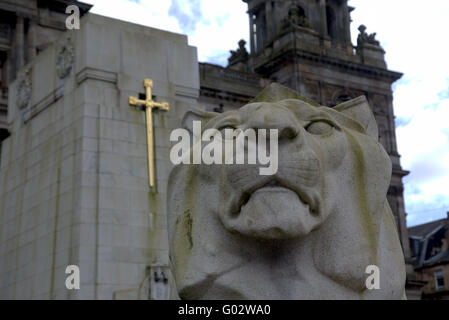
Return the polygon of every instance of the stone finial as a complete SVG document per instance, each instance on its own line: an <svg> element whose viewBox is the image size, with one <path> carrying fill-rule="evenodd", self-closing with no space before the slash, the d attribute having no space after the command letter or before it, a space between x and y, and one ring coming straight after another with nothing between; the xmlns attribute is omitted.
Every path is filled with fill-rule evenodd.
<svg viewBox="0 0 449 320"><path fill-rule="evenodd" d="M246 41L242 39L238 42L239 48L236 50L230 50L231 56L232 57L228 58L229 65L231 65L235 64L239 62L245 62L248 60L249 54L246 49L245 47Z"/></svg>
<svg viewBox="0 0 449 320"><path fill-rule="evenodd" d="M235 69L243 71L247 71L249 67L248 65L249 59L249 54L245 47L246 43L246 41L242 39L238 42L239 46L237 50L230 50L231 55L228 59L228 66L232 68L233 69Z"/></svg>
<svg viewBox="0 0 449 320"><path fill-rule="evenodd" d="M292 5L289 9L288 13L286 18L283 19L281 23L281 29L283 30L294 29L295 27L299 27L310 28L310 24L307 18L303 9L295 5Z"/></svg>
<svg viewBox="0 0 449 320"><path fill-rule="evenodd" d="M360 33L357 40L358 46L362 45L366 43L377 46L380 46L380 42L375 39L376 35L376 33L374 33L370 34L366 33L366 26L362 24L363 25L360 25L358 29Z"/></svg>

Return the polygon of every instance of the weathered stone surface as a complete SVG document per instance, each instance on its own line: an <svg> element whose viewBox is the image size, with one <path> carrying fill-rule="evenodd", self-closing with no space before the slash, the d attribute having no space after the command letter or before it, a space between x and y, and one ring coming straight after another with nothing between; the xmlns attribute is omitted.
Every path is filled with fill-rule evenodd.
<svg viewBox="0 0 449 320"><path fill-rule="evenodd" d="M331 108L312 105L288 89L272 84L251 103L238 110L217 114L207 113L203 128L232 121L234 127L243 128L276 129L293 133L279 137L279 170L273 176L261 176L255 165L178 165L172 170L168 184L168 214L170 253L179 297L185 299L404 299L405 270L404 260L393 217L386 196L391 176L392 165L388 155L379 143L376 122L365 97L360 97ZM372 264L380 268L380 289L368 290L366 284L366 268Z"/></svg>
<svg viewBox="0 0 449 320"><path fill-rule="evenodd" d="M82 17L80 30L67 31L29 64L29 95L24 109L19 109L20 78L13 82L10 87L8 116L12 135L3 143L0 173L0 299L105 299L144 298L137 294L146 278L147 267L157 265L161 268L168 268L168 246L166 216L166 187L170 165L168 158L170 142L168 138L172 123L178 123L189 104L195 104L199 93L199 77L196 49L187 45L188 37L91 14ZM170 113L154 112L155 151L157 192L150 192L148 184L146 127L144 111L128 106L128 97L144 92L143 78L152 78L154 82L153 94L156 100L170 102ZM80 267L80 290L67 290L65 267L72 264ZM168 292L163 291L152 298L166 297ZM70 45L70 55L60 48Z"/></svg>

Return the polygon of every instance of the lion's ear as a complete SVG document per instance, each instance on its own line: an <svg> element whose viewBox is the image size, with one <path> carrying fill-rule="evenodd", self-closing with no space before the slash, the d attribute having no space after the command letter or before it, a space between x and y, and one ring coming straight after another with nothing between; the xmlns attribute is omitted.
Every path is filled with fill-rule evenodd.
<svg viewBox="0 0 449 320"><path fill-rule="evenodd" d="M342 113L357 121L364 127L367 134L368 135L377 141L378 141L378 127L373 113L365 96L362 96L340 104L332 108Z"/></svg>
<svg viewBox="0 0 449 320"><path fill-rule="evenodd" d="M202 127L211 119L219 115L219 113L211 112L206 111L195 108L193 108L185 113L182 120L182 127L186 129L191 133L193 133L193 122L196 121L201 121Z"/></svg>

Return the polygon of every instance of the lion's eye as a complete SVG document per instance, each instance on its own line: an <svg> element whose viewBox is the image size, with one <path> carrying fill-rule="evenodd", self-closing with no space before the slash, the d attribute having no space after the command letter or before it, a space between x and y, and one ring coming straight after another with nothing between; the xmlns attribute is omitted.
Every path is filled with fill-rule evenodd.
<svg viewBox="0 0 449 320"><path fill-rule="evenodd" d="M329 122L323 121L317 121L310 123L306 128L307 131L312 134L317 135L324 135L329 133L332 131L333 127Z"/></svg>
<svg viewBox="0 0 449 320"><path fill-rule="evenodd" d="M226 124L221 126L220 126L218 130L221 131L223 131L227 129L235 130L236 129L235 126L234 126L230 124Z"/></svg>

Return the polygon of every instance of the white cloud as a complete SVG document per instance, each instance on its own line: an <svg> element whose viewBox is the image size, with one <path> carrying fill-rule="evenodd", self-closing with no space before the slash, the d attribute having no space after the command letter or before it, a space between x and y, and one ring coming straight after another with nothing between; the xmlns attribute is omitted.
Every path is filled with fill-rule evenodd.
<svg viewBox="0 0 449 320"><path fill-rule="evenodd" d="M203 0L203 16L208 20L199 22L195 33L189 36L189 43L195 46L197 46L200 60L214 62L223 65L227 64L227 59L229 56L229 50L238 48L238 41L243 38L247 41L249 34L248 17L246 13L247 8L247 4L240 0L213 1L207 0Z"/></svg>
<svg viewBox="0 0 449 320"><path fill-rule="evenodd" d="M366 24L369 33L376 32L377 36L386 51L386 58L390 69L403 72L405 76L394 85L394 106L398 124L397 139L403 167L411 171L410 175L404 179L406 208L409 213L408 222L412 225L444 216L449 207L449 105L449 63L447 63L448 42L445 34L449 29L449 0L433 0L425 3L419 0L350 0L350 5L356 8L352 13L352 36L355 45L359 24ZM226 65L230 49L236 49L239 39L248 39L248 18L246 13L247 4L240 0L228 0L224 1L210 0L86 0L94 6L92 12L128 21L174 32L188 34L189 44L198 47L199 60Z"/></svg>
<svg viewBox="0 0 449 320"><path fill-rule="evenodd" d="M210 0L137 0L87 0L86 2L94 5L91 12L115 18L161 29L178 33L186 34L190 45L196 46L198 50L198 56L200 61L216 63L226 66L229 50L238 48L238 41L243 38L247 40L249 36L248 18L246 13L247 4L240 0L228 0L224 1Z"/></svg>
<svg viewBox="0 0 449 320"><path fill-rule="evenodd" d="M90 12L122 20L144 25L177 33L182 33L182 30L179 26L177 19L168 15L169 8L172 1L143 0L137 1L127 0L84 0L82 1L94 5Z"/></svg>

